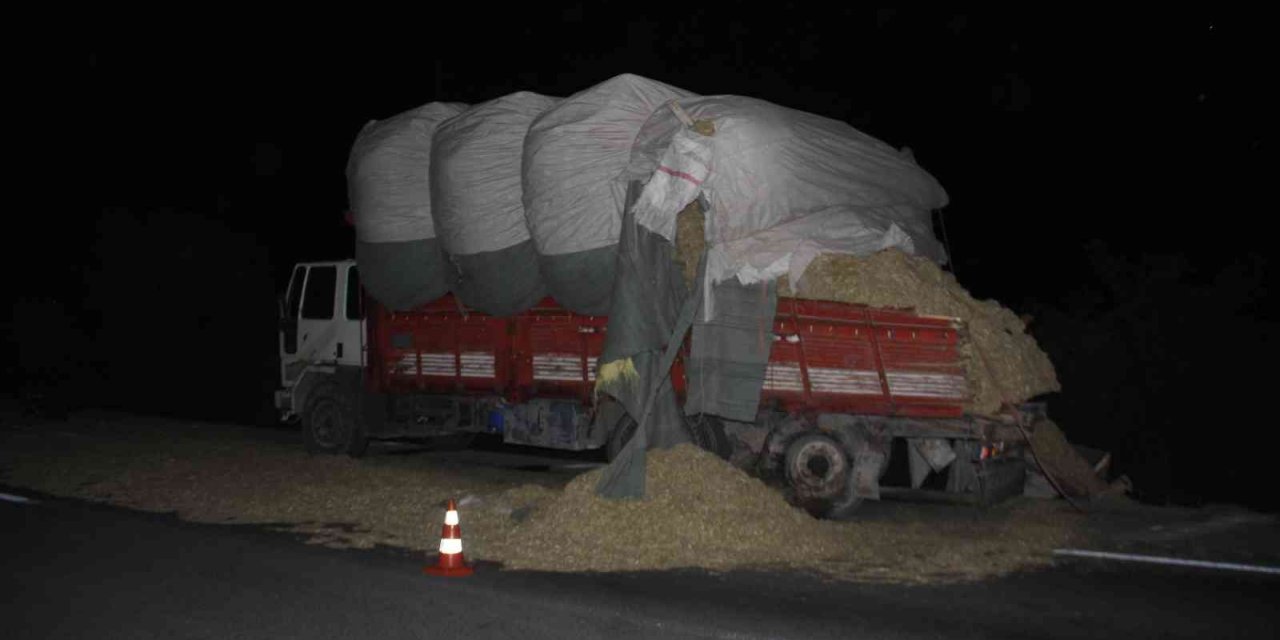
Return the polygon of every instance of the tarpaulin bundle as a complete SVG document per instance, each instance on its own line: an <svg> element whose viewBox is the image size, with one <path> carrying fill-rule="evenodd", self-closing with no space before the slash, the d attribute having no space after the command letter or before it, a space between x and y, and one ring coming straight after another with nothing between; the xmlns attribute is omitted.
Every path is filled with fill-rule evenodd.
<svg viewBox="0 0 1280 640"><path fill-rule="evenodd" d="M428 181L433 135L438 124L466 110L465 104L433 102L380 121L369 121L359 132L350 152L346 170L349 204L356 230L356 256L365 289L378 301L391 309L405 310L440 297L450 290L452 269L446 266L437 236Z"/></svg>
<svg viewBox="0 0 1280 640"><path fill-rule="evenodd" d="M521 176L523 144L529 125L542 113L556 104L557 99L529 92L519 92L479 104L444 122L437 130L433 141L430 181L434 215L444 251L458 273L454 291L467 306L495 315L506 316L528 309L546 294L526 221L523 202Z"/></svg>
<svg viewBox="0 0 1280 640"><path fill-rule="evenodd" d="M572 95L538 117L530 127L524 142L523 189L525 212L549 292L562 305L579 314L606 315L614 281L615 251L619 238L626 185L616 179L629 163L633 140L655 109L671 99L693 97L689 92L633 74L622 74Z"/></svg>
<svg viewBox="0 0 1280 640"><path fill-rule="evenodd" d="M626 177L646 183L635 209L636 222L669 240L674 240L677 213L700 195L707 201L706 236L709 262L705 288L733 277L743 285L789 275L793 283L799 281L809 263L820 253L867 255L892 246L945 263L945 253L932 232L931 211L946 205L949 198L939 183L916 163L908 150L900 151L844 123L752 98L737 96L708 96L678 101L678 108L657 109L637 137ZM714 314L713 296L704 307L708 318ZM702 123L703 134L689 123Z"/></svg>

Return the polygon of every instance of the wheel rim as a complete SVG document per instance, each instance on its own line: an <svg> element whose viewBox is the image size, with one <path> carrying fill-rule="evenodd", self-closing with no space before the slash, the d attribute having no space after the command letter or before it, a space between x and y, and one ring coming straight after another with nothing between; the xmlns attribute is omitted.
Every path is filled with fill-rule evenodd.
<svg viewBox="0 0 1280 640"><path fill-rule="evenodd" d="M317 408L312 418L312 433L317 443L326 448L336 448L346 441L346 430L332 402L326 402Z"/></svg>
<svg viewBox="0 0 1280 640"><path fill-rule="evenodd" d="M801 500L834 500L843 495L848 471L848 462L838 443L824 436L808 436L800 439L788 449L786 470L788 478Z"/></svg>

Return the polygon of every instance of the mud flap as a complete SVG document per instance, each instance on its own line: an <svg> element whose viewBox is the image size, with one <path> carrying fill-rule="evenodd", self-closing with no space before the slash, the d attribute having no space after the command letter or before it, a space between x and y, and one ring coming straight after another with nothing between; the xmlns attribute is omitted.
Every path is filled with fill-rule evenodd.
<svg viewBox="0 0 1280 640"><path fill-rule="evenodd" d="M886 457L884 453L864 446L854 456L851 478L854 493L858 498L880 499L880 492L879 481Z"/></svg>
<svg viewBox="0 0 1280 640"><path fill-rule="evenodd" d="M840 442L853 466L848 481L853 496L859 499L880 499L879 481L887 468L889 438L879 429L851 416L839 414L820 414L817 419L819 431L827 433Z"/></svg>
<svg viewBox="0 0 1280 640"><path fill-rule="evenodd" d="M953 462L957 456L955 452L947 440L940 438L910 438L908 442L909 467L911 479L911 485L912 489L918 489L931 471L940 472Z"/></svg>

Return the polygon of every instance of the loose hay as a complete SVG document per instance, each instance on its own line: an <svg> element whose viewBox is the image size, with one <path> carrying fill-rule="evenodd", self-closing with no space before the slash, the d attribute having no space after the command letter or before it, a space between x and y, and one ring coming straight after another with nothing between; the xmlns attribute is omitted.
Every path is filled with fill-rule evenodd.
<svg viewBox="0 0 1280 640"><path fill-rule="evenodd" d="M181 429L178 422L122 419L107 434L0 431L0 466L4 482L57 495L77 497L150 511L173 512L184 520L214 523L253 523L300 534L309 543L341 548L386 545L424 552L424 563L438 545L446 498L459 498L462 536L467 559L503 562L505 567L559 571L609 571L700 567L712 570L739 568L784 568L852 580L927 582L976 579L1050 563L1050 550L1073 540L1082 517L1063 510L1059 502L1019 501L990 511L953 510L943 519L910 509L886 519L840 523L817 520L786 503L779 492L691 444L649 452L647 500L608 502L593 493L599 470L575 478L561 491L566 476L452 464L436 456L373 456L363 459L307 455L298 444L264 442L250 430L219 428Z"/></svg>
<svg viewBox="0 0 1280 640"><path fill-rule="evenodd" d="M696 279L699 259L706 245L705 236L705 215L696 199L688 205L676 217L675 254L676 261L681 270L686 287L691 288Z"/></svg>
<svg viewBox="0 0 1280 640"><path fill-rule="evenodd" d="M805 557L832 557L836 552L835 537L823 534L831 527L788 505L780 494L696 447L688 444L649 452L646 500L607 500L596 495L594 487L602 471L597 470L578 477L567 485L562 494L514 531L501 553L512 568L567 570L600 570L653 569L692 566L724 568L750 563L783 564Z"/></svg>
<svg viewBox="0 0 1280 640"><path fill-rule="evenodd" d="M494 549L509 568L554 571L620 571L697 567L714 570L769 567L811 571L839 578L918 582L978 578L1047 563L1050 549L1073 536L1073 517L1041 506L1011 508L996 518L953 521L834 522L818 520L786 503L780 493L696 446L684 443L667 450L650 450L647 463L647 497L642 500L607 500L593 492L601 470L581 475Z"/></svg>
<svg viewBox="0 0 1280 640"><path fill-rule="evenodd" d="M384 545L427 551L437 547L447 498L473 498L462 523L467 553L485 555L484 546L516 523L511 514L550 498L553 488L568 480L563 476L485 467L454 466L407 456L377 456L364 460L307 454L301 446L258 442L223 431L157 434L142 426L139 432L100 437L79 433L46 434L42 433L6 434L0 457L4 481L51 493L154 512L173 512L181 519L204 523L259 524L306 535L310 541L328 546L365 548Z"/></svg>
<svg viewBox="0 0 1280 640"><path fill-rule="evenodd" d="M631 358L624 358L599 365L595 389L600 390L609 389L615 385L626 382L630 382L638 379L639 374Z"/></svg>

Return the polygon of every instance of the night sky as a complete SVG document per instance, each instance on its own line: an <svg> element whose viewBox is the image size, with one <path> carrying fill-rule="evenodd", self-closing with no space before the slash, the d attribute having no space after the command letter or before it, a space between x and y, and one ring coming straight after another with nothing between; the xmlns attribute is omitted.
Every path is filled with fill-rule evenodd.
<svg viewBox="0 0 1280 640"><path fill-rule="evenodd" d="M647 17L628 5L488 11L479 15L428 11L315 27L309 15L275 23L246 18L168 28L102 29L77 65L82 132L64 167L48 166L91 194L83 217L37 216L31 237L44 243L40 277L23 277L10 329L9 388L38 377L75 381L78 401L247 420L263 419L274 383L274 297L294 260L350 257L354 235L344 224L346 155L361 125L435 100L477 103L522 89L560 98L626 71L702 94L744 94L844 121L897 147L907 146L951 195L942 216L957 278L971 292L1035 317L1031 329L1057 365L1065 390L1046 400L1072 440L1110 450L1151 501L1239 500L1274 507L1277 498L1240 486L1264 481L1266 457L1245 442L1276 421L1262 404L1273 394L1264 363L1277 361L1270 287L1274 279L1264 193L1265 116L1275 112L1261 17L1202 9L1123 14L1094 9L1068 13L809 8L775 3L766 11L663 4ZM177 367L186 378L157 374Z"/></svg>

